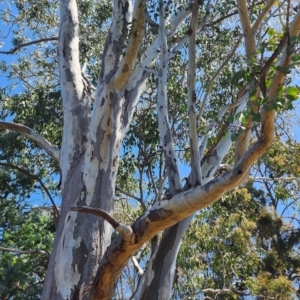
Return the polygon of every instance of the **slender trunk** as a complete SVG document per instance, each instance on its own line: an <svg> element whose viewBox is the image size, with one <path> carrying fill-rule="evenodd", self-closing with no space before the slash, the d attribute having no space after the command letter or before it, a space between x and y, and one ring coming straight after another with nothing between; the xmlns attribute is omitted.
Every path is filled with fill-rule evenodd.
<svg viewBox="0 0 300 300"><path fill-rule="evenodd" d="M155 254L148 264L147 270L144 274L136 291L132 299L137 300L141 299L144 300L150 300L154 299L161 300L170 299L171 295L175 272L177 255L180 248L181 240L189 225L193 216L193 214L165 231Z"/></svg>

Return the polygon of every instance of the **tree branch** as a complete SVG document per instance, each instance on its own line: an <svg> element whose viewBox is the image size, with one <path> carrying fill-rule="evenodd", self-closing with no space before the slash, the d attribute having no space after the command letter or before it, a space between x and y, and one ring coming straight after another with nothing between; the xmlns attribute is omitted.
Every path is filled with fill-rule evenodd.
<svg viewBox="0 0 300 300"><path fill-rule="evenodd" d="M42 43L40 42L57 41L58 39L58 37L52 37L50 38L44 38L29 42L18 45L15 47L7 51L0 51L0 54L12 54L16 52L18 50L24 47L26 47L35 44Z"/></svg>
<svg viewBox="0 0 300 300"><path fill-rule="evenodd" d="M127 45L126 53L121 62L118 70L115 76L114 81L114 87L118 90L122 89L127 82L131 74L136 63L137 55L140 49L141 42L144 36L145 26L145 2L146 1L142 0L135 1L135 5L133 17L133 27L131 31L128 47Z"/></svg>
<svg viewBox="0 0 300 300"><path fill-rule="evenodd" d="M129 243L133 243L135 236L135 235L131 227L129 226L124 225L116 221L110 214L105 211L101 209L88 207L87 206L83 206L81 207L71 207L70 210L80 212L85 212L102 218L111 224L114 229L121 235L125 242Z"/></svg>
<svg viewBox="0 0 300 300"><path fill-rule="evenodd" d="M29 250L23 250L11 248L8 248L0 246L0 251L12 252L20 254L37 254L37 253L42 255L48 258L50 257L49 253L45 251L37 249Z"/></svg>
<svg viewBox="0 0 300 300"><path fill-rule="evenodd" d="M54 222L56 226L58 225L59 215L59 211L49 191L41 179L37 175L33 174L26 170L20 167L10 164L4 163L0 163L0 166L2 166L10 168L16 170L25 175L39 182L42 187L48 196L53 207L54 217Z"/></svg>
<svg viewBox="0 0 300 300"><path fill-rule="evenodd" d="M0 122L0 131L7 130L15 131L26 136L33 141L40 147L49 155L57 161L59 161L59 152L51 143L38 133L26 126L18 123L2 122Z"/></svg>
<svg viewBox="0 0 300 300"><path fill-rule="evenodd" d="M188 55L188 64L189 68L188 73L188 103L187 103L189 119L189 131L190 143L191 165L191 173L189 177L190 181L189 184L193 185L198 184L202 184L202 177L199 150L199 145L197 129L197 123L196 106L195 79L195 75L196 67L195 63L196 59L195 52L195 44L197 25L199 9L199 0L193 0L193 6L190 27L188 31L189 36Z"/></svg>
<svg viewBox="0 0 300 300"><path fill-rule="evenodd" d="M160 56L159 68L157 100L157 108L159 131L162 144L164 151L165 162L166 166L169 183L169 192L173 193L182 189L181 184L179 170L171 131L169 123L168 111L167 90L168 60L167 39L166 35L165 22L165 11L164 4L163 0L160 0L159 4L160 12L160 17L159 36L161 53Z"/></svg>
<svg viewBox="0 0 300 300"><path fill-rule="evenodd" d="M137 271L140 276L143 275L144 271L140 266L135 256L132 256L131 259L133 263L135 268L136 268Z"/></svg>
<svg viewBox="0 0 300 300"><path fill-rule="evenodd" d="M256 33L259 28L260 25L264 18L271 9L274 4L276 0L270 0L265 6L261 13L260 14L257 18L255 22L252 27L253 32Z"/></svg>
<svg viewBox="0 0 300 300"><path fill-rule="evenodd" d="M138 201L139 203L141 200L141 199L134 195L122 189L123 188L116 187L116 190L125 195Z"/></svg>
<svg viewBox="0 0 300 300"><path fill-rule="evenodd" d="M249 14L247 6L246 0L237 0L239 16L240 16L240 21L242 26L245 42L246 54L248 62L250 61L252 57L255 53L255 50L256 44L252 28L250 24Z"/></svg>
<svg viewBox="0 0 300 300"><path fill-rule="evenodd" d="M293 180L299 181L299 177L279 177L275 178L267 177L249 177L249 181L269 181L278 182L291 181L295 181Z"/></svg>
<svg viewBox="0 0 300 300"><path fill-rule="evenodd" d="M90 121L90 99L89 95L85 89L79 59L79 25L77 5L76 0L60 0L60 24L58 50L58 60L60 84L63 103L64 116L63 137L61 150L60 161L62 184L62 190L68 172L71 167L71 162L77 159L86 148L86 143L84 142L87 138Z"/></svg>
<svg viewBox="0 0 300 300"><path fill-rule="evenodd" d="M255 62L256 62L255 54L256 50L256 42L253 30L250 23L249 14L247 6L247 0L237 0L241 26L242 26L244 37L245 43L246 55L248 66ZM246 124L244 125L246 129L241 132L238 136L236 140L235 147L235 162L236 164L247 150L249 146L250 139L251 133L251 129L253 124L251 115L248 115ZM250 102L249 100L248 105L253 111L257 111L258 108L254 101ZM253 87L256 91L255 96L257 98L259 95L259 89L252 83L250 86L250 91ZM248 174L244 174L245 178L240 179L245 180Z"/></svg>

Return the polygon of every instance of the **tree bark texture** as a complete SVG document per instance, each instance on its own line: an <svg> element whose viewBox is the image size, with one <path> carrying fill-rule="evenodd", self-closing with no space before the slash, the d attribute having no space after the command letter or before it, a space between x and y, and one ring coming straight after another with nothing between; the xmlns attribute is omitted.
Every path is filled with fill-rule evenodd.
<svg viewBox="0 0 300 300"><path fill-rule="evenodd" d="M160 231L165 230L161 241L141 279L133 299L170 299L177 255L182 237L195 213L218 200L222 194L240 185L246 179L250 166L271 146L274 135L274 110L261 109L262 125L258 141L249 147L248 136L238 140L236 146L239 156L233 168L225 174L215 178L214 174L232 145L231 131L204 155L210 133L200 139L197 134L197 117L195 111L195 38L198 30L207 24L207 18L199 25L198 14L198 1L194 1L194 9L183 9L169 18L167 27L165 21L164 1L160 1L160 22L158 36L148 48L140 51L145 31L145 1L115 0L114 5L112 23L106 40L93 108L91 112L91 99L84 87L79 60L79 24L76 0L62 0L60 4L60 26L58 52L58 62L64 114L63 138L60 154L44 138L15 123L15 130L32 138L54 158L59 159L62 179L62 203L59 222L42 295L42 300L57 299L65 300L86 299L111 299L120 274L133 254ZM129 228L107 216L112 214L121 144L132 119L133 113L149 75L147 68L152 68L159 58L157 98L158 125L162 144L169 183L169 197L157 202L140 216ZM188 109L191 158L191 173L186 186L182 187L168 113L167 79L168 61L174 53L168 49L167 41L185 18L192 15L190 30L178 44L189 41L190 62L189 67ZM263 18L259 16L256 22L251 26L245 0L238 0L237 4L245 41L248 62L255 51L254 32ZM250 87L234 103L221 109L217 118L221 119L229 108L235 108L235 118L249 103ZM275 98L277 89L284 81L285 74L277 70L267 93L270 104ZM300 29L300 12L290 25L290 37L298 36ZM292 52L284 51L279 63L282 68L289 67ZM80 212L72 207L83 207L99 209L101 217ZM119 235L111 242L112 223ZM216 120L210 122L210 132L214 131ZM1 122L0 127L5 129L11 126ZM238 120L227 126L238 126ZM261 13L266 16L266 9Z"/></svg>

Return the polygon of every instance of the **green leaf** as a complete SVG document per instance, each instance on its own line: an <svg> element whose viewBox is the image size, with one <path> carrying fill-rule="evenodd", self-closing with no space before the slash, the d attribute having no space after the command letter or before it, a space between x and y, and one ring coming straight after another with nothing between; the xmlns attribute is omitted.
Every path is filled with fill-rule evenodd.
<svg viewBox="0 0 300 300"><path fill-rule="evenodd" d="M253 122L259 122L257 123L261 122L261 114L257 113L253 115L252 118Z"/></svg>
<svg viewBox="0 0 300 300"><path fill-rule="evenodd" d="M286 67L288 68L280 67L282 66L277 66L276 69L281 72L285 74L286 75L290 73L291 72L290 68Z"/></svg>
<svg viewBox="0 0 300 300"><path fill-rule="evenodd" d="M294 101L298 99L299 98L300 90L298 87L295 86L291 86L286 89L287 98L291 101Z"/></svg>

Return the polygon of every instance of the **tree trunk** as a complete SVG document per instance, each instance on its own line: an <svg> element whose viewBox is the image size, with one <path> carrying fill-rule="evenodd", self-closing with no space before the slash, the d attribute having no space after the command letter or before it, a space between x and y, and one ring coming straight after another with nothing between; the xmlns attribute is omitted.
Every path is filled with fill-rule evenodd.
<svg viewBox="0 0 300 300"><path fill-rule="evenodd" d="M137 290L131 299L138 300L140 299L145 300L150 300L155 299L159 300L170 299L173 285L176 266L176 261L181 242L182 237L186 231L194 215L191 216L183 220L165 231L161 240L158 248L154 255L148 264L146 272L141 277Z"/></svg>

